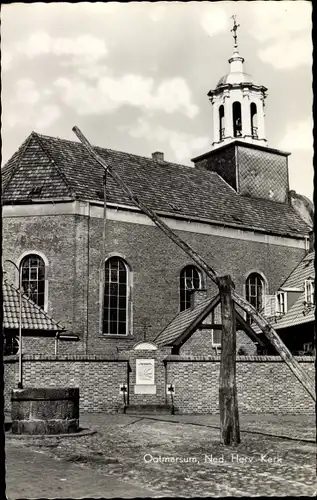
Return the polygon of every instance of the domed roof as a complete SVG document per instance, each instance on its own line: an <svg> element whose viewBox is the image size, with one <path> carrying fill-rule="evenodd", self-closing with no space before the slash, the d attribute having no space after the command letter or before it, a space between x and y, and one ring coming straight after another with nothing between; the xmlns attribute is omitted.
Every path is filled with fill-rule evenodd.
<svg viewBox="0 0 317 500"><path fill-rule="evenodd" d="M228 84L233 84L248 83L252 84L257 85L253 78L250 74L243 72L238 71L240 72L231 72L223 76L219 81L217 85L217 89L220 86Z"/></svg>

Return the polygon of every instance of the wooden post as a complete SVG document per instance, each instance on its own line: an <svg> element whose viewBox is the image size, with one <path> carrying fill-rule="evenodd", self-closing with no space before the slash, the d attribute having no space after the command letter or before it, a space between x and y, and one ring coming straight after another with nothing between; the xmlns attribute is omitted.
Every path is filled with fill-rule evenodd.
<svg viewBox="0 0 317 500"><path fill-rule="evenodd" d="M220 429L221 441L223 445L235 445L240 443L240 436L238 406L236 384L236 329L235 306L232 297L231 291L233 287L233 283L230 276L224 276L219 278L219 286L221 305L222 329L221 352L221 358L219 384Z"/></svg>

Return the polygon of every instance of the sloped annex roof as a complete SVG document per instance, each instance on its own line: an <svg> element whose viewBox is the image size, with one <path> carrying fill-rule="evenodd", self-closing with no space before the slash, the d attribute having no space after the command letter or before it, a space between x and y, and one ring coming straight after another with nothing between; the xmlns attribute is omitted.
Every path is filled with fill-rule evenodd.
<svg viewBox="0 0 317 500"><path fill-rule="evenodd" d="M221 325L222 320L221 318L220 297L218 293L214 297L204 299L196 305L178 313L172 320L158 335L154 341L159 347L170 346L179 347L187 341L199 327L211 312L213 316L212 322L213 320L217 325ZM258 336L254 329L249 325L247 323L239 312L239 307L236 306L236 320L237 330L243 330L252 341L264 346L268 344L267 339Z"/></svg>
<svg viewBox="0 0 317 500"><path fill-rule="evenodd" d="M199 219L242 228L249 228L274 234L300 236L309 232L309 228L290 205L286 204L239 195L216 173L167 162L158 162L153 159L103 148L96 147L96 150L119 175L137 197L157 212L193 219ZM2 169L3 204L24 203L54 199L76 199L96 201L103 201L103 181L104 169L90 156L81 143L32 133ZM132 202L109 175L107 181L107 203L112 203L133 206Z"/></svg>
<svg viewBox="0 0 317 500"><path fill-rule="evenodd" d="M218 294L212 298L207 298L198 303L195 307L192 307L178 313L168 325L159 334L154 340L158 347L178 345L186 341L189 337L197 328L197 327L220 302L219 294Z"/></svg>
<svg viewBox="0 0 317 500"><path fill-rule="evenodd" d="M49 316L42 308L37 305L30 299L26 295L22 295L22 330L32 330L60 332L66 329ZM4 279L2 288L3 292L3 329L19 329L19 292L17 288Z"/></svg>

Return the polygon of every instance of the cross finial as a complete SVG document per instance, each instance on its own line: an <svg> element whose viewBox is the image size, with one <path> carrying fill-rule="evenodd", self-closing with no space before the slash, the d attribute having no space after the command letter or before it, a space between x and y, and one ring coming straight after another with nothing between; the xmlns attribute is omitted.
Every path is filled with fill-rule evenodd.
<svg viewBox="0 0 317 500"><path fill-rule="evenodd" d="M240 25L236 23L236 15L234 15L236 14L232 15L232 18L234 22L233 27L231 30L232 33L233 31L233 36L235 44L236 47L237 45L237 33L236 33L238 28Z"/></svg>

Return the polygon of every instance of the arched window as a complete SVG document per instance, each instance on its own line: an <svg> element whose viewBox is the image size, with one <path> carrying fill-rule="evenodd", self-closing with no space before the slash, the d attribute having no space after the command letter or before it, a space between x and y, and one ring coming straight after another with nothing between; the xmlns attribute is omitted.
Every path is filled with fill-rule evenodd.
<svg viewBox="0 0 317 500"><path fill-rule="evenodd" d="M44 309L45 297L45 264L43 260L39 255L33 254L29 254L22 259L21 264L21 283L24 294L28 296L32 300L39 306Z"/></svg>
<svg viewBox="0 0 317 500"><path fill-rule="evenodd" d="M258 311L261 311L264 305L264 281L261 275L257 273L251 273L248 277L246 281L246 298L251 305ZM247 319L250 324L251 322L251 318L248 314Z"/></svg>
<svg viewBox="0 0 317 500"><path fill-rule="evenodd" d="M120 257L110 257L105 264L105 277L104 300L103 331L105 334L120 335L126 335L128 332L128 305L129 295L128 272L128 268L125 262Z"/></svg>
<svg viewBox="0 0 317 500"><path fill-rule="evenodd" d="M240 102L236 101L237 102L234 102L232 106L233 114L233 123L234 137L238 137L242 135L242 130L241 111L241 106Z"/></svg>
<svg viewBox="0 0 317 500"><path fill-rule="evenodd" d="M200 271L194 266L187 266L181 271L180 278L180 312L190 307L191 304L190 299L190 294L192 290L197 290L201 289L202 282L201 275Z"/></svg>
<svg viewBox="0 0 317 500"><path fill-rule="evenodd" d="M258 137L257 116L257 107L255 103L251 103L250 107L251 121L251 129L253 139Z"/></svg>
<svg viewBox="0 0 317 500"><path fill-rule="evenodd" d="M219 137L221 141L224 138L225 134L224 116L224 106L222 105L220 105L219 110Z"/></svg>

